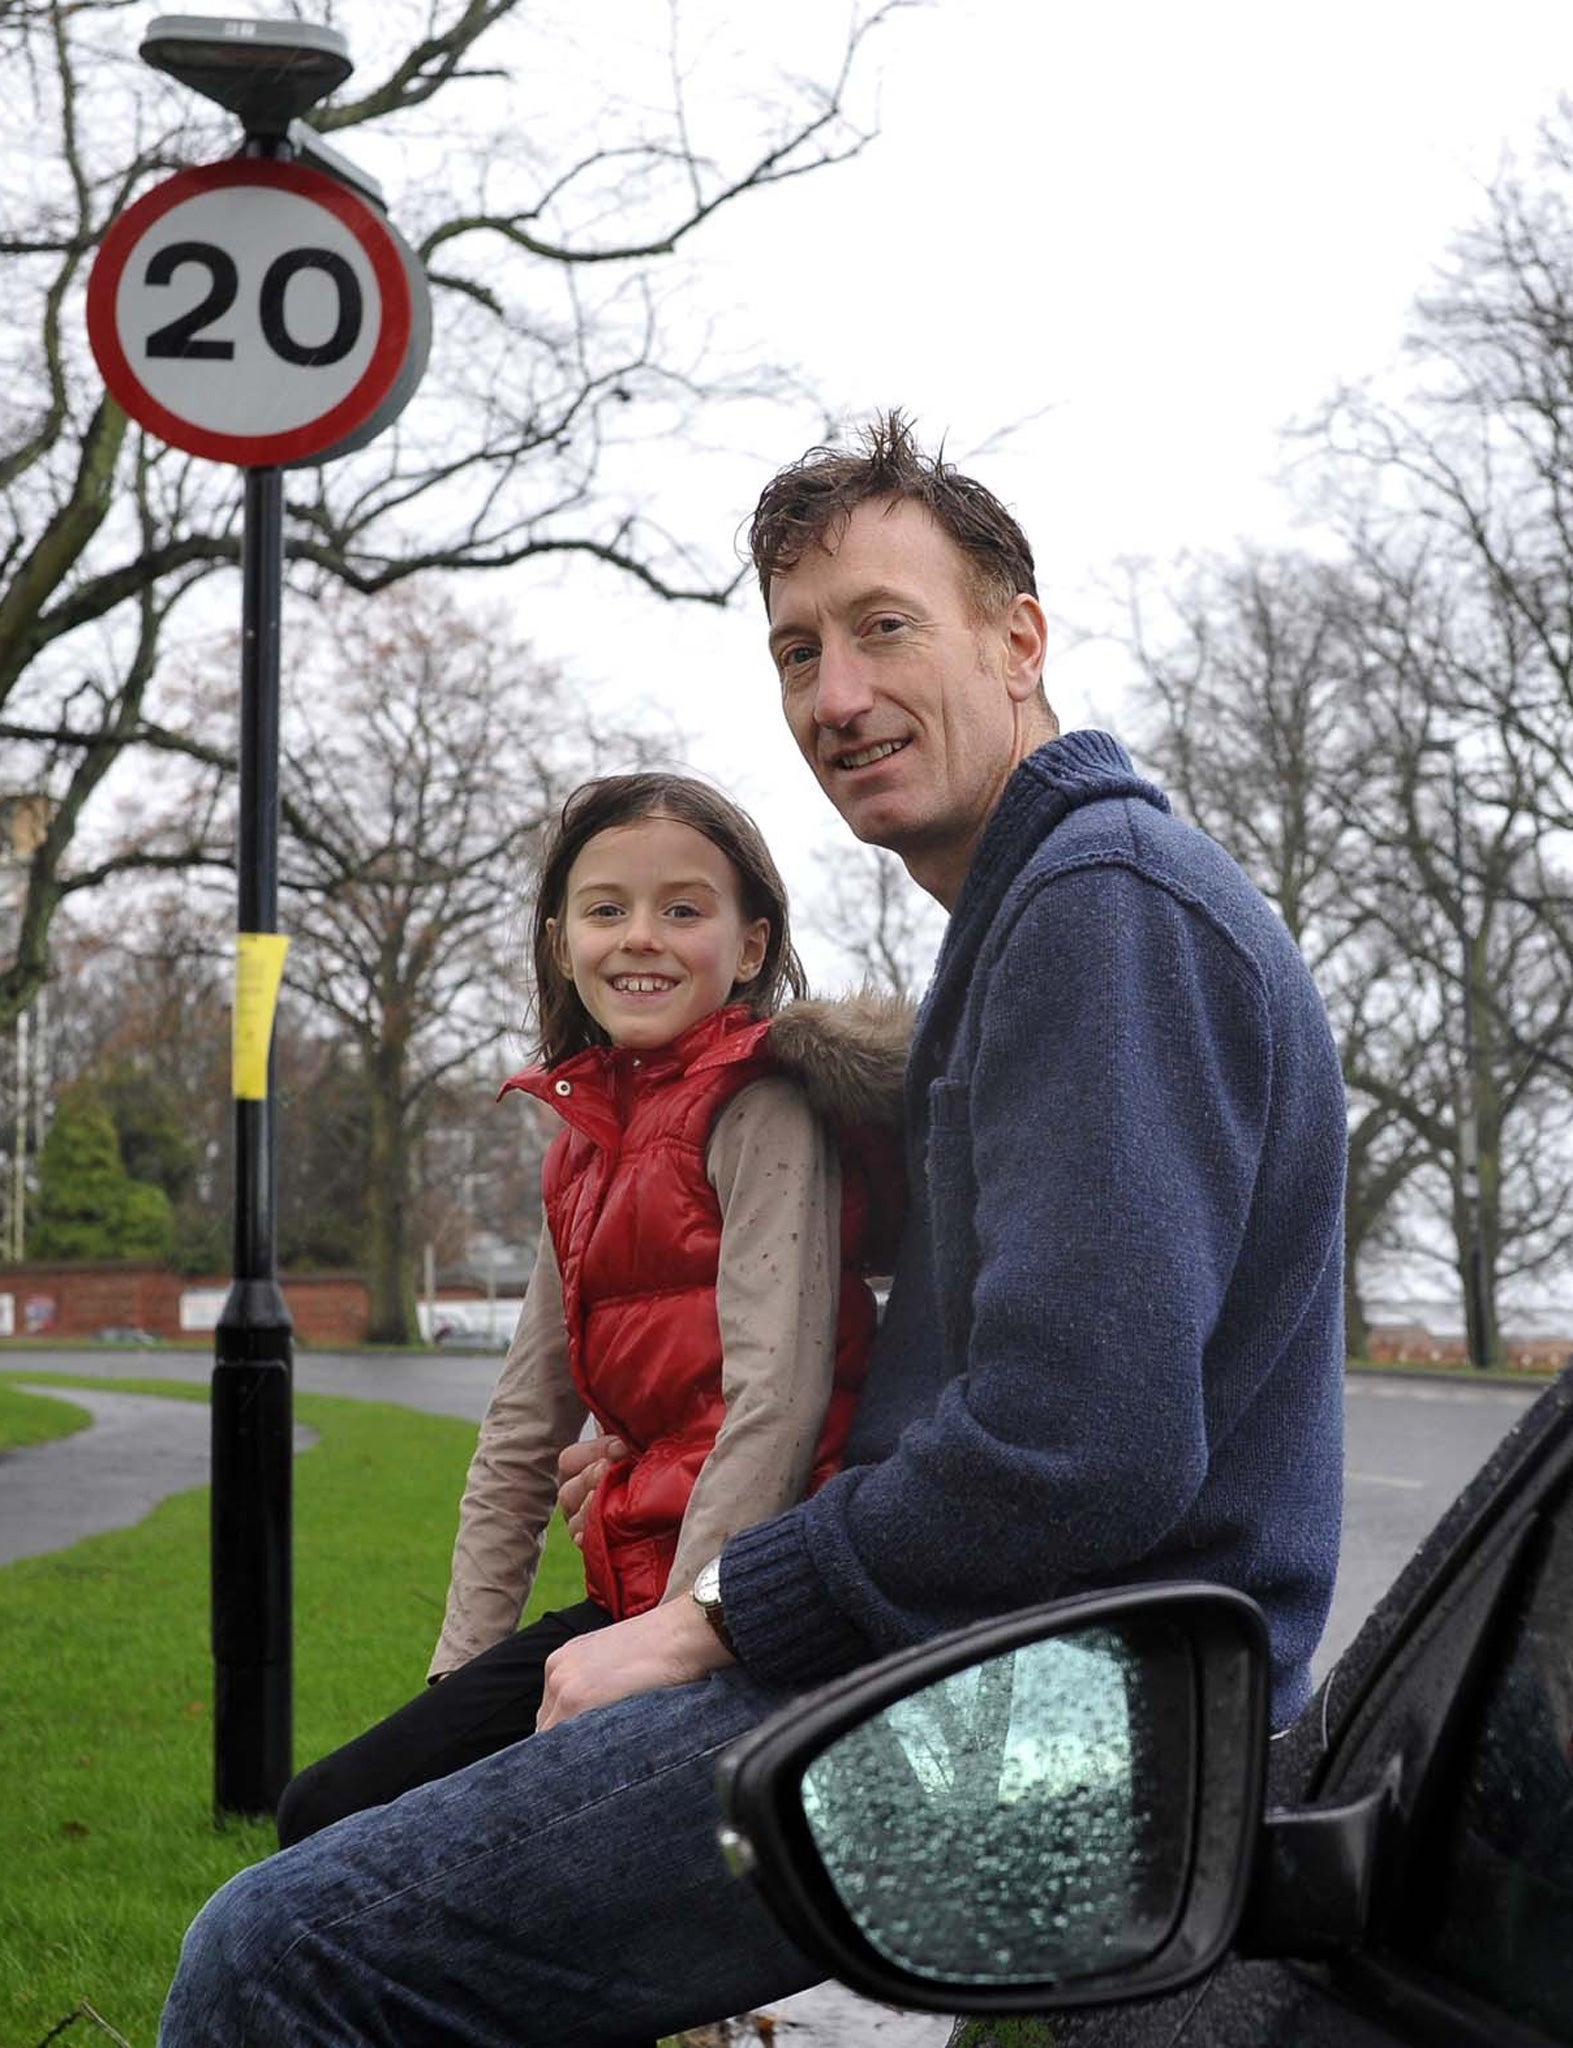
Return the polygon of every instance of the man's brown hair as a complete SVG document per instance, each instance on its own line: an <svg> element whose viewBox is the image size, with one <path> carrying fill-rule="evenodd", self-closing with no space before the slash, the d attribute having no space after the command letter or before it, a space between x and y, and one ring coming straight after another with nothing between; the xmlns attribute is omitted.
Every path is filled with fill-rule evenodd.
<svg viewBox="0 0 1573 2048"><path fill-rule="evenodd" d="M834 537L858 505L874 499L907 500L923 505L966 557L973 598L984 615L996 612L1019 593L1037 594L1032 550L1015 518L987 488L946 462L942 447L931 459L918 447L911 422L899 408L877 415L862 428L854 448L817 446L773 477L759 499L749 531L750 551L768 613L771 578L795 567L809 548Z"/></svg>

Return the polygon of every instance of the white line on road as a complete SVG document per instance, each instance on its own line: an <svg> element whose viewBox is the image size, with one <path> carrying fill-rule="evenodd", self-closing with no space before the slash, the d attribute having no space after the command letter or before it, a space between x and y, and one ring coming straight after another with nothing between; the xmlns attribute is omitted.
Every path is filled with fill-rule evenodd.
<svg viewBox="0 0 1573 2048"><path fill-rule="evenodd" d="M1366 1484L1410 1491L1424 1491L1425 1482L1415 1478L1351 1470L1346 1473L1346 1482L1350 1484Z"/></svg>

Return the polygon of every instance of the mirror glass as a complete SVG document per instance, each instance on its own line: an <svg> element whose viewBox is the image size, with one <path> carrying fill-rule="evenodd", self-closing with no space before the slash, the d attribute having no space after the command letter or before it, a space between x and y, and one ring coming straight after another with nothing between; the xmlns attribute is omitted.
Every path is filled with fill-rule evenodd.
<svg viewBox="0 0 1573 2048"><path fill-rule="evenodd" d="M927 1685L828 1746L807 1769L801 1787L802 1808L829 1881L867 1941L886 1958L922 1976L986 1984L1063 1982L1131 1964L1161 1949L1176 1920L1190 1863L1194 1794L1194 1676L1190 1649L1178 1630L1146 1621L1067 1634L1017 1649Z"/></svg>

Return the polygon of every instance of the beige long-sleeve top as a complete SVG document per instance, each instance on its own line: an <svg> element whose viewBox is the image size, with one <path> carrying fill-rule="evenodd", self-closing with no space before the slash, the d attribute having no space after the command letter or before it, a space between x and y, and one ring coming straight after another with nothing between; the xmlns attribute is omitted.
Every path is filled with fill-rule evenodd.
<svg viewBox="0 0 1573 2048"><path fill-rule="evenodd" d="M806 1483L832 1389L840 1275L840 1162L835 1142L794 1081L772 1076L742 1090L718 1117L707 1152L707 1171L722 1213L717 1299L726 1418L689 1499L665 1598L682 1592L731 1534L798 1500ZM556 1495L556 1454L581 1433L587 1414L571 1378L561 1279L549 1230L543 1229L535 1268L466 1479L443 1628L428 1673L436 1679L512 1632L532 1586Z"/></svg>

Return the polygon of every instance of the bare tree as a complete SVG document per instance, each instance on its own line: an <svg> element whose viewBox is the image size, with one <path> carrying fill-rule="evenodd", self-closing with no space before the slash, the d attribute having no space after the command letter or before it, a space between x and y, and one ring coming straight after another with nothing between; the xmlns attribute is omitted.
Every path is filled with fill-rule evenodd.
<svg viewBox="0 0 1573 2048"><path fill-rule="evenodd" d="M1362 915L1347 893L1346 878L1365 792L1383 771L1382 751L1364 713L1362 682L1374 657L1372 596L1350 567L1299 555L1273 556L1247 552L1239 561L1197 563L1165 602L1166 628L1161 646L1152 639L1139 580L1131 583L1132 644L1144 686L1138 712L1140 741L1191 818L1228 847L1277 908L1315 970L1341 952L1360 931Z"/></svg>
<svg viewBox="0 0 1573 2048"><path fill-rule="evenodd" d="M1423 756L1445 746L1451 760L1445 804L1432 787L1426 823L1394 819L1439 917L1432 935L1442 962L1456 962L1448 1007L1455 1128L1467 1142L1433 1146L1437 1213L1475 1241L1479 1279L1465 1290L1471 1332L1496 1346L1496 1285L1565 1255L1567 1045L1563 994L1573 983L1570 881L1557 848L1573 821L1573 244L1573 104L1563 101L1529 162L1506 166L1415 311L1405 376L1341 394L1321 423L1321 470L1356 551L1385 591L1395 584L1394 562L1425 563L1433 630L1424 662L1409 663L1407 732ZM1471 1159L1470 1128L1478 1129L1478 1169Z"/></svg>
<svg viewBox="0 0 1573 2048"><path fill-rule="evenodd" d="M825 883L806 911L803 922L829 941L845 961L860 984L916 1001L927 984L944 930L944 917L936 905L911 881L899 859L887 850L864 843L819 850L814 857Z"/></svg>
<svg viewBox="0 0 1573 2048"><path fill-rule="evenodd" d="M1417 1052L1389 998L1394 949L1373 941L1371 911L1348 881L1360 869L1367 793L1384 766L1363 715L1362 680L1370 656L1370 599L1349 568L1302 556L1247 553L1240 561L1192 563L1177 589L1155 604L1133 575L1130 588L1131 641L1140 676L1134 704L1138 744L1183 813L1229 849L1279 911L1313 969L1338 1037L1347 1081L1352 1066L1388 1071L1395 1087L1412 1072ZM1345 1324L1352 1349L1362 1349L1367 1327L1360 1280L1366 1254L1386 1240L1394 1203L1426 1154L1387 1091L1358 1097L1351 1109L1345 1253Z"/></svg>
<svg viewBox="0 0 1573 2048"><path fill-rule="evenodd" d="M1149 722L1147 748L1191 815L1232 850L1285 917L1315 969L1338 1038L1351 1104L1346 1303L1353 1342L1362 1339L1361 1258L1393 1241L1393 1204L1407 1192L1445 1222L1469 1320L1490 1355L1499 1351L1497 1288L1565 1256L1573 1166L1559 1140L1573 992L1563 961L1573 884L1550 860L1541 833L1545 770L1493 730L1457 726L1470 677L1511 674L1523 641L1515 612L1457 584L1428 549L1403 557L1369 548L1338 567L1294 557L1214 568L1185 587L1173 643L1160 649L1137 633Z"/></svg>
<svg viewBox="0 0 1573 2048"><path fill-rule="evenodd" d="M51 1037L54 1093L81 1080L93 1082L111 1111L128 1173L162 1187L174 1209L173 1265L187 1273L221 1274L229 1265L232 1155L230 914L226 905L204 904L192 890L121 877L94 897L75 901L56 938L60 971L72 994ZM273 1089L280 1127L278 1230L280 1265L287 1271L360 1266L363 1248L367 1142L366 1086L357 1049L286 990L275 1031Z"/></svg>
<svg viewBox="0 0 1573 2048"><path fill-rule="evenodd" d="M285 551L297 587L380 593L416 571L592 559L662 598L723 604L737 576L734 562L694 552L666 528L636 451L691 447L715 406L785 392L784 375L761 367L730 377L707 367L685 252L719 212L858 153L871 136L848 99L855 63L888 6L855 19L821 76L791 79L748 62L717 78L691 53L673 0L654 102L645 76L615 77L619 52L592 23L577 29L512 0L360 1L339 11L366 79L312 116L329 135L386 135L411 167L393 202L432 279L437 339L424 389L397 427L355 458L292 474ZM81 302L90 261L110 221L159 176L234 148L234 133L135 62L121 0L32 0L0 16L13 128L0 177L0 246L9 285L0 319L0 732L7 784L48 796L51 826L34 854L15 956L0 964L0 1027L27 1001L46 975L50 923L61 901L118 871L180 868L206 849L205 820L104 839L77 854L86 809L125 750L175 745L157 685L172 631L199 628L196 594L239 557L239 493L234 472L188 458L141 435L103 391L83 343ZM674 324L657 289L663 266L689 304ZM587 75L599 84L593 99L567 88Z"/></svg>
<svg viewBox="0 0 1573 2048"><path fill-rule="evenodd" d="M1544 841L1537 797L1490 731L1464 735L1441 752L1418 717L1395 742L1390 790L1370 817L1367 896L1386 939L1406 963L1408 1032L1418 1018L1429 1032L1430 1054L1416 1061L1406 1086L1352 1065L1350 1085L1389 1101L1425 1146L1434 1211L1450 1235L1474 1356L1501 1358L1500 1290L1564 1261L1572 1246L1573 1158L1566 1144L1573 1048L1573 977L1567 972L1573 877L1556 867Z"/></svg>
<svg viewBox="0 0 1573 2048"><path fill-rule="evenodd" d="M1573 260L1573 101L1563 100L1528 164L1509 165L1489 188L1481 216L1457 236L1433 287L1418 300L1408 344L1408 374L1398 381L1342 392L1318 424L1323 472L1360 547L1374 531L1389 549L1393 533L1427 533L1427 550L1449 582L1455 614L1485 623L1483 650L1470 647L1471 628L1455 636L1448 676L1435 686L1438 708L1459 721L1497 729L1503 754L1529 766L1545 824L1560 830L1573 823Z"/></svg>
<svg viewBox="0 0 1573 2048"><path fill-rule="evenodd" d="M287 981L354 1046L366 1084L366 1260L373 1338L406 1342L414 1330L413 1168L420 1135L438 1090L521 1027L528 907L541 837L567 792L610 752L620 767L651 757L650 740L629 732L602 733L557 676L441 590L412 583L372 604L345 598L330 607L296 667L285 731L280 923L294 936Z"/></svg>
<svg viewBox="0 0 1573 2048"><path fill-rule="evenodd" d="M449 1076L434 1094L421 1133L412 1224L422 1247L431 1247L436 1275L459 1268L473 1281L493 1273L493 1251L505 1247L507 1267L514 1272L532 1257L543 1223L540 1170L559 1121L532 1098L515 1095L499 1103L498 1088L513 1059L495 1049Z"/></svg>

